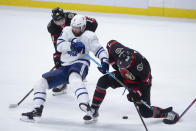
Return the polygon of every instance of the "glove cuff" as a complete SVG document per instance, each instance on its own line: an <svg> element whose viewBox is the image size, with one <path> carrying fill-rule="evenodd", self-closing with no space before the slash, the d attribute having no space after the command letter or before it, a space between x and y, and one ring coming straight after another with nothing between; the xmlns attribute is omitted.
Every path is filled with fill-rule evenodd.
<svg viewBox="0 0 196 131"><path fill-rule="evenodd" d="M105 63L109 64L108 59L109 58L104 57L102 59L101 57L101 62L105 62Z"/></svg>

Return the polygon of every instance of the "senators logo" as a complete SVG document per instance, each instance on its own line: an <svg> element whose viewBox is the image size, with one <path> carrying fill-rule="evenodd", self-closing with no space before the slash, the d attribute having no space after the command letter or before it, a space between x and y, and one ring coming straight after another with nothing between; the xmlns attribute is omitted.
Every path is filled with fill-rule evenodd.
<svg viewBox="0 0 196 131"><path fill-rule="evenodd" d="M126 79L135 80L136 79L134 75L132 73L128 72L129 73L125 73L125 77Z"/></svg>
<svg viewBox="0 0 196 131"><path fill-rule="evenodd" d="M121 74L123 78L131 80L135 80L136 79L134 75L127 70L127 69L124 68L120 70Z"/></svg>

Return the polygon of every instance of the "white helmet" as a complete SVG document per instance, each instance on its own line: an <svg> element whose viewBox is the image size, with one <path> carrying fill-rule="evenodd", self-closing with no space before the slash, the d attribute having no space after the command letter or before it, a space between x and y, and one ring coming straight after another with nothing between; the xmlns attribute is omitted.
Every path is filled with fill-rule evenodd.
<svg viewBox="0 0 196 131"><path fill-rule="evenodd" d="M81 28L81 32L85 32L84 31L86 27L86 17L81 15L75 15L71 21L71 26L74 27L80 27Z"/></svg>

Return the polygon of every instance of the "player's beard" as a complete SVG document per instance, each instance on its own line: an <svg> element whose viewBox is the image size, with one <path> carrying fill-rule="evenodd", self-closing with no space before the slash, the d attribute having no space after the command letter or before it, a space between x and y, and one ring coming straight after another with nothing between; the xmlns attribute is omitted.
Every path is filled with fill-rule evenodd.
<svg viewBox="0 0 196 131"><path fill-rule="evenodd" d="M83 32L80 31L79 33L75 33L72 29L73 34L77 37L81 36Z"/></svg>

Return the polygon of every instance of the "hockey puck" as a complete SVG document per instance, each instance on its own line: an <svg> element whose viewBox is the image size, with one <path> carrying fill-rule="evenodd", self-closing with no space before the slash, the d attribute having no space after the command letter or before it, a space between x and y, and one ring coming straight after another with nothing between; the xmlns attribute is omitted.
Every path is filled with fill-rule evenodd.
<svg viewBox="0 0 196 131"><path fill-rule="evenodd" d="M128 116L123 116L122 119L128 119Z"/></svg>

